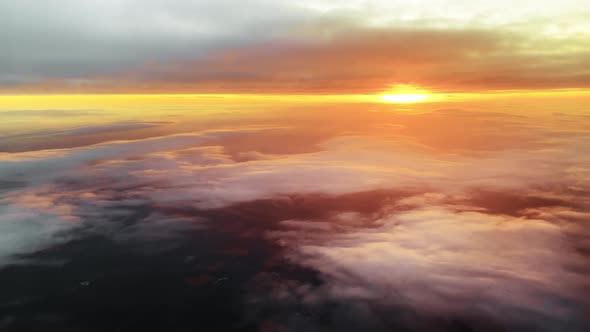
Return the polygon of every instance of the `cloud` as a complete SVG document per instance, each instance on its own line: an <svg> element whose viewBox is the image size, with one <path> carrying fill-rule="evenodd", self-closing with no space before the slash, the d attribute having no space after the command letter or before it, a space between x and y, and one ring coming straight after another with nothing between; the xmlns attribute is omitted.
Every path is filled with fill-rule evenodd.
<svg viewBox="0 0 590 332"><path fill-rule="evenodd" d="M530 37L495 30L381 29L365 29L351 28L335 32L328 40L273 43L256 46L221 50L194 62L153 64L142 69L131 71L120 79L137 85L139 90L145 87L145 82L159 82L163 88L173 91L189 91L220 92L224 91L282 93L374 93L386 90L390 85L407 83L428 87L441 91L513 90L526 89L585 88L590 82L588 73L579 69L586 67L588 49L558 53L537 45L531 47ZM544 42L552 45L558 43L549 39ZM580 43L576 39L571 41L561 43Z"/></svg>
<svg viewBox="0 0 590 332"><path fill-rule="evenodd" d="M88 236L88 232L109 233L118 232L117 239L121 241L136 240L143 243L181 237L184 231L196 229L199 218L188 218L181 216L160 216L156 211L150 212L150 198L143 194L155 186L162 185L149 179L138 177L133 173L142 172L155 172L159 169L167 169L171 166L178 167L183 164L207 166L225 164L234 161L222 153L222 148L213 146L198 146L209 140L268 129L268 128L223 129L150 138L141 140L108 142L79 148L0 154L0 178L13 180L0 183L0 225L3 231L0 236L3 254L0 258L0 266L13 262L13 256L17 254L23 255L66 241L72 237ZM121 229L121 225L110 221L124 219L131 216L135 223ZM75 135L83 130L88 131L106 130L110 127L90 127L68 134ZM110 129L115 130L127 124L123 124ZM82 234L72 234L82 229ZM142 209L149 212L143 216Z"/></svg>
<svg viewBox="0 0 590 332"><path fill-rule="evenodd" d="M0 159L3 163L0 168L0 176L34 182L36 178L55 179L65 172L77 168L86 164L116 158L130 158L163 151L190 148L207 140L227 135L232 135L240 132L244 133L255 129L244 128L234 130L226 129L206 131L196 133L180 134L129 141L122 141L106 142L86 147L67 149L45 150L41 152L6 153L0 154Z"/></svg>
<svg viewBox="0 0 590 332"><path fill-rule="evenodd" d="M101 125L87 126L62 130L54 130L36 131L20 134L3 136L4 140L11 141L3 144L7 147L21 144L26 145L26 140L33 140L37 139L46 140L61 136L63 137L72 138L72 136L95 135L116 132L150 128L171 124L174 122L164 121L150 121L140 122L129 121L125 122L110 123ZM25 111L21 116L17 111L13 115L26 117L28 113L33 116L42 115L47 118L55 116L53 111L49 114L37 114L37 112L29 113ZM3 112L3 116L8 112Z"/></svg>
<svg viewBox="0 0 590 332"><path fill-rule="evenodd" d="M62 133L66 135L84 135L95 134L114 131L121 131L137 129L154 127L169 124L172 122L160 121L156 122L127 122L111 124L100 126L85 127L74 129L68 130Z"/></svg>
<svg viewBox="0 0 590 332"><path fill-rule="evenodd" d="M214 2L177 0L164 2L158 1L147 1L139 2L134 0L97 2L92 0L80 1L62 0L47 4L39 4L33 1L16 1L10 0L0 3L1 38L7 42L0 65L3 69L0 84L16 84L40 79L61 78L75 85L87 82L90 76L109 73L158 59L172 59L198 55L212 49L268 38L271 31L292 20L298 13L279 11L274 2L262 0L247 6L237 6L231 1Z"/></svg>
<svg viewBox="0 0 590 332"><path fill-rule="evenodd" d="M583 330L586 307L589 235L585 229L590 181L586 152L590 137L582 130L586 118L557 115L547 119L474 112L447 110L420 114L365 112L340 118L331 113L300 113L272 126L217 129L130 141L114 141L79 148L0 154L0 177L13 180L1 189L0 242L6 254L0 258L2 266L50 257L66 260L77 255L76 245L97 237L114 247L155 256L168 251L165 261L192 261L196 251L204 264L185 279L191 287L210 287L215 279L230 278L241 285L252 283L247 292L254 315L270 303L274 311L295 307L315 312L326 312L336 323L355 319L362 327L386 330L392 327L413 329L402 315L424 323L423 330L457 319L477 330L528 329L546 331ZM298 318L311 329L322 324L311 315ZM294 138L312 133L313 139L300 140L305 147L292 148ZM284 319L269 314L272 324L283 325ZM345 315L334 308L335 303L351 311ZM381 315L398 311L401 316Z"/></svg>
<svg viewBox="0 0 590 332"><path fill-rule="evenodd" d="M165 121L139 122L128 121L98 125L64 129L40 130L21 133L0 137L0 151L5 152L17 152L38 150L42 150L89 145L109 140L104 138L105 134L116 133L122 134L122 132L159 127L174 123ZM28 114L33 116L42 115L35 112L30 113L25 111L22 116L26 117ZM7 112L2 112L2 116L6 115ZM57 116L67 116L64 114ZM54 112L51 112L50 118ZM16 116L19 112L14 113Z"/></svg>
<svg viewBox="0 0 590 332"><path fill-rule="evenodd" d="M590 81L588 67L588 27L583 19L584 2L570 1L556 5L544 4L543 11L529 4L516 5L502 1L492 4L437 1L416 3L376 1L370 3L296 2L258 0L247 5L228 1L190 1L186 0L137 2L133 0L103 2L62 0L45 5L11 0L0 3L0 21L7 51L0 60L0 90L6 93L47 92L194 92L335 93L370 93L384 90L394 83L414 83L442 91L473 91L507 89L587 88ZM505 7L510 7L513 13L507 15Z"/></svg>
<svg viewBox="0 0 590 332"><path fill-rule="evenodd" d="M68 220L62 220L54 215L49 213L40 213L38 209L33 209L2 204L0 207L0 231L2 235L0 237L0 268L10 263L18 263L23 261L23 257L18 256L53 245L65 242L71 238L65 233L78 225Z"/></svg>
<svg viewBox="0 0 590 332"><path fill-rule="evenodd" d="M235 203L293 193L327 193L336 195L377 189L400 188L430 188L438 191L460 193L481 188L497 191L568 187L570 191L585 190L587 183L585 171L578 166L583 154L586 139L565 130L559 142L546 137L548 131L535 128L527 131L527 118L518 118L519 123L510 118L502 120L483 114L444 111L440 113L406 116L391 115L389 121L397 121L402 124L401 131L374 131L371 126L364 134L354 135L326 136L324 143L318 145L318 151L281 153L281 146L289 142L276 141L275 154L243 159L243 152L252 155L251 146L242 144L247 141L259 145L256 139L239 140L247 135L263 137L274 130L261 129L224 130L166 136L142 140L105 143L82 148L31 153L6 154L0 174L13 179L32 182L71 178L74 184L79 179L103 179L116 178L117 185L131 187L147 184L161 184L142 194L162 204L181 204L201 208L220 207ZM520 135L523 139L514 146L507 145L486 151L489 142L496 144L503 139ZM453 142L444 143L445 136L452 134L471 145L455 147ZM448 134L441 129L433 133L421 125L425 120L433 126L450 125ZM524 146L534 150L523 153ZM538 165L533 169L527 168L530 164ZM238 140L223 140L234 136Z"/></svg>
<svg viewBox="0 0 590 332"><path fill-rule="evenodd" d="M320 271L326 280L325 288L310 296L325 302L335 298L345 301L371 301L418 310L426 316L482 316L508 324L505 328L513 328L518 325L541 331L558 331L567 326L575 330L582 321L584 313L578 310L589 304L581 291L589 286L585 276L566 267L571 265L586 266L586 258L569 249L567 240L559 227L550 221L490 215L482 212L457 212L431 204L408 211L394 213L375 221L377 228L350 230L344 233L325 232L317 228L315 222L284 224L287 231L299 233L297 240L291 243L292 259ZM281 231L273 235L281 239Z"/></svg>

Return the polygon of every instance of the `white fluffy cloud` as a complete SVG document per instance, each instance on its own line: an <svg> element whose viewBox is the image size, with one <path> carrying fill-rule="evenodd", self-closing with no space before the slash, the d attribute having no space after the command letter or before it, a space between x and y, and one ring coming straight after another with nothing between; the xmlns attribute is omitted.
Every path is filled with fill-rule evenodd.
<svg viewBox="0 0 590 332"><path fill-rule="evenodd" d="M310 236L302 227L290 225L289 231L300 231L299 245L294 245L293 259L321 271L328 282L326 291L329 297L357 300L377 300L392 304L419 308L434 315L456 315L469 311L490 316L494 318L509 317L511 322L522 320L529 324L533 323L541 316L548 316L563 323L581 318L577 308L563 299L585 304L586 299L578 293L587 285L585 277L567 268L575 265L584 266L586 258L569 250L567 240L559 227L549 221L489 215L481 212L459 212L432 206L386 216L376 222L380 227L369 229L359 229L340 234L324 233L325 236Z"/></svg>

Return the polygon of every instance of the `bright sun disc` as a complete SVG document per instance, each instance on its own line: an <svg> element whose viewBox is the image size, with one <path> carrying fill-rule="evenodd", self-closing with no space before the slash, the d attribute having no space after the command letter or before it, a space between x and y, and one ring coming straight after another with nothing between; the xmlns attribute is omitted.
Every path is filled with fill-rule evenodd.
<svg viewBox="0 0 590 332"><path fill-rule="evenodd" d="M382 95L381 98L384 102L395 103L414 103L423 101L427 99L427 95L423 94L391 94L387 95Z"/></svg>

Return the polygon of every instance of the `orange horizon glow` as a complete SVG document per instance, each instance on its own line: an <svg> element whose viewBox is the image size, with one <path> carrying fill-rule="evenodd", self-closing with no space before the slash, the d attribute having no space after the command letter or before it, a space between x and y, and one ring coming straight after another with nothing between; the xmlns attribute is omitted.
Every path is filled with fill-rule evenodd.
<svg viewBox="0 0 590 332"><path fill-rule="evenodd" d="M425 101L429 96L430 93L426 90L422 88L412 85L404 84L399 85L395 85L387 92L381 95L381 101L388 103L416 103Z"/></svg>
<svg viewBox="0 0 590 332"><path fill-rule="evenodd" d="M381 98L384 102L391 103L414 103L421 102L427 99L428 97L427 95L423 94L392 94L390 95L382 95Z"/></svg>
<svg viewBox="0 0 590 332"><path fill-rule="evenodd" d="M68 108L92 107L93 105L110 106L145 106L157 100L175 101L182 104L196 102L208 104L214 104L226 102L261 103L291 103L296 104L319 103L366 103L371 104L404 103L449 103L502 100L534 100L545 99L549 100L566 98L568 103L587 102L590 97L590 89L570 89L507 91L500 91L483 93L467 92L431 92L423 89L407 90L394 89L374 94L326 94L322 95L312 94L182 94L171 93L167 94L15 94L8 94L0 95L0 110L29 109L45 109L53 107Z"/></svg>

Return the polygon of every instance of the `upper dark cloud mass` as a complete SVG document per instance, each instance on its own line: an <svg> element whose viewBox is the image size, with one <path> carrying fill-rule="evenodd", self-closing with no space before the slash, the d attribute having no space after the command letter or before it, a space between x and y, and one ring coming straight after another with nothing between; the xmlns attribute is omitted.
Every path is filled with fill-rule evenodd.
<svg viewBox="0 0 590 332"><path fill-rule="evenodd" d="M8 331L44 328L55 330L94 330L337 331L585 331L589 326L589 233L585 224L590 215L588 157L587 119L582 116L555 114L546 119L493 113L444 110L427 113L357 112L366 122L355 121L353 112L343 119L333 118L334 131L325 131L305 149L293 150L289 145L291 135L307 136L325 114L312 112L272 126L226 128L32 152L4 153L0 157L0 182L0 326Z"/></svg>
<svg viewBox="0 0 590 332"><path fill-rule="evenodd" d="M234 1L196 1L176 0L163 2L159 1L84 1L62 0L49 3L10 0L0 2L1 39L3 43L3 52L0 62L1 71L0 84L9 85L49 79L60 79L71 80L72 84L83 84L94 77L115 72L148 62L166 59L179 59L201 55L213 49L229 45L237 45L271 37L270 31L280 23L287 24L298 14L277 10L277 6L270 1L256 1L247 6L235 6Z"/></svg>
<svg viewBox="0 0 590 332"><path fill-rule="evenodd" d="M574 39L567 41L545 40L548 45L531 47L531 37L512 32L476 29L468 30L412 29L390 29L343 28L330 32L330 38L321 42L311 41L273 42L260 45L222 50L193 61L173 63L154 63L139 69L132 70L122 76L120 81L133 89L149 89L149 85L155 82L153 89L187 92L191 90L209 92L232 91L254 93L379 93L394 83L409 83L433 88L439 91L468 91L585 88L590 84L590 73L583 68L588 68L588 45L585 41ZM579 50L562 53L554 51L564 43L581 45ZM319 27L317 33L321 35L326 28Z"/></svg>
<svg viewBox="0 0 590 332"><path fill-rule="evenodd" d="M526 1L516 4L500 1L496 3L436 1L409 5L400 1L346 1L337 4L331 1L277 1L257 0L246 4L228 0L211 2L182 0L164 1L85 1L62 0L41 4L29 1L6 0L0 3L0 39L4 42L0 62L0 91L7 93L44 92L95 92L106 93L151 92L174 93L361 93L381 91L395 83L414 83L444 91L463 91L576 88L587 88L589 84L588 60L590 47L588 39L589 28L583 19L588 12L582 1L570 0L558 5L551 2L538 7Z"/></svg>

